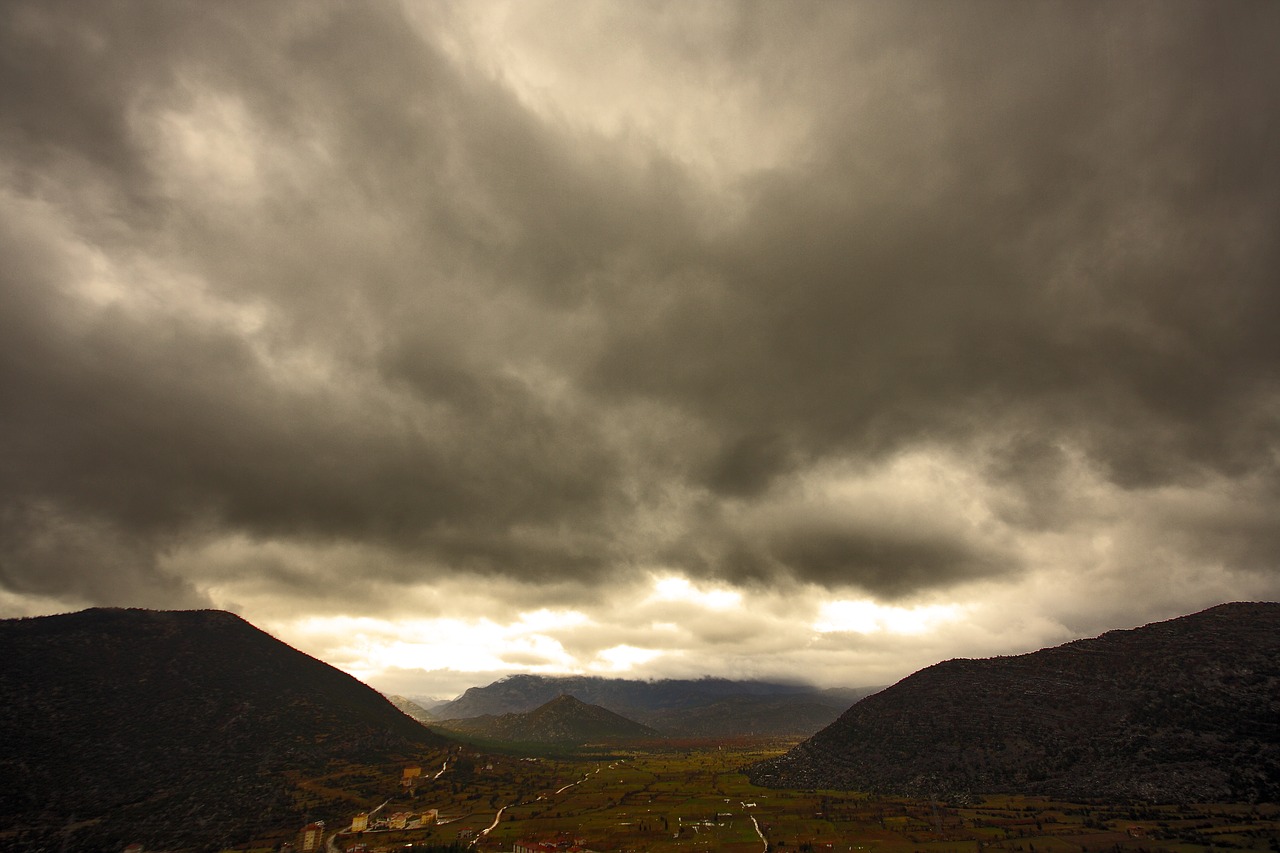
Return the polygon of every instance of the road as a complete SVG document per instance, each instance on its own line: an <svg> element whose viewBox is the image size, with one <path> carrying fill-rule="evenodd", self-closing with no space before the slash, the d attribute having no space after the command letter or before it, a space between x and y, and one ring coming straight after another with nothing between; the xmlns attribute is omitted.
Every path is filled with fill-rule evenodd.
<svg viewBox="0 0 1280 853"><path fill-rule="evenodd" d="M574 782L567 784L554 792L555 795L558 795L562 793L566 790L587 780L588 776L584 776L583 779L578 780Z"/></svg>
<svg viewBox="0 0 1280 853"><path fill-rule="evenodd" d="M474 846L482 837L489 835L488 834L499 825L502 816L504 812L509 806L503 806L497 811L493 823L488 827L480 832L478 836L470 843ZM559 794L571 787L587 780L593 774L587 774L582 779L564 786L556 791L555 794ZM524 805L527 803L518 803L514 805ZM600 773L599 768L594 773ZM538 800L544 799L541 795Z"/></svg>
<svg viewBox="0 0 1280 853"><path fill-rule="evenodd" d="M503 806L498 811L492 824L480 832L480 837L486 836L488 834L499 825L502 816L507 807L508 806Z"/></svg>
<svg viewBox="0 0 1280 853"><path fill-rule="evenodd" d="M499 825L503 814L509 806L503 806L497 811L493 823L488 827L480 832L471 843L472 847L482 838L486 836ZM566 785L555 791L555 794L559 794L572 787L588 780L592 774L588 773L581 779ZM540 801L545 800L544 795L539 795L535 801ZM600 774L601 767L594 770L594 774ZM526 802L512 804L517 806L529 804ZM616 763L609 765L610 770L616 767Z"/></svg>
<svg viewBox="0 0 1280 853"><path fill-rule="evenodd" d="M337 844L337 839L339 835L344 834L348 830L337 830L326 838L326 847L327 853L344 853ZM388 799L368 813L370 819L377 812L387 805L392 800Z"/></svg>

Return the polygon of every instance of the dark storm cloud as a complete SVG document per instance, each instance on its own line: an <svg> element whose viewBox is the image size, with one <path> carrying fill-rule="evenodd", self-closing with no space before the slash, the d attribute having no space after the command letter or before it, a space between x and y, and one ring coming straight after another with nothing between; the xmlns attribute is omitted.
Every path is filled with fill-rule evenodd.
<svg viewBox="0 0 1280 853"><path fill-rule="evenodd" d="M669 311L644 325L628 323L603 363L600 387L672 396L726 425L749 421L764 431L799 436L805 446L885 453L928 436L952 440L1023 418L1082 442L1122 485L1159 483L1206 466L1237 473L1269 460L1277 435L1272 401L1277 390L1275 319L1280 174L1269 151L1276 138L1277 71L1261 33L1276 33L1276 11L1262 6L1031 6L959 4L945 10L910 8L889 17L893 44L915 47L905 73L877 80L868 105L841 111L839 96L859 102L863 65L827 68L830 112L809 162L756 180L745 225L727 236L709 291L674 297Z"/></svg>
<svg viewBox="0 0 1280 853"><path fill-rule="evenodd" d="M1280 172L1270 151L1277 137L1279 69L1265 57L1280 20L1267 6L1029 6L959 4L944 10L907 7L872 19L839 63L803 70L805 60L790 57L825 115L808 152L793 167L752 179L746 221L718 245L703 288L671 295L668 310L638 324L628 318L602 362L598 388L654 395L695 409L726 433L747 422L762 435L783 436L798 460L834 453L885 457L922 442L991 448L1008 459L995 481L1024 497L1019 523L1042 529L1062 509L1064 467L1053 459L1057 444L1074 446L1124 490L1197 482L1208 475L1277 477L1278 311ZM856 583L881 592L921 587L1000 564L939 547L927 536L875 544L876 536L808 536L797 529L794 545L773 553L805 578ZM749 443L733 445L706 477L712 489L742 490L725 472L778 475ZM1023 448L1028 434L1047 450L1035 461ZM761 565L761 552L739 554L741 566ZM905 61L878 60L908 44Z"/></svg>
<svg viewBox="0 0 1280 853"><path fill-rule="evenodd" d="M839 529L808 529L800 527L775 544L775 551L786 565L793 567L803 576L833 585L852 580L857 584L880 595L889 597L927 587L999 573L1006 568L998 561L969 547L966 543L919 532L864 531Z"/></svg>
<svg viewBox="0 0 1280 853"><path fill-rule="evenodd" d="M756 432L739 437L728 437L727 447L714 458L707 476L708 485L718 493L731 496L749 497L757 495L766 489L777 474L793 467L793 461L785 443L785 438L779 433L760 433Z"/></svg>
<svg viewBox="0 0 1280 853"><path fill-rule="evenodd" d="M894 600L926 589L950 587L964 581L1006 575L1019 567L1009 555L987 551L980 545L932 531L904 531L831 527L818 524L799 523L761 542L753 537L728 544L711 539L700 548L671 553L673 561L748 587L800 579L832 588L855 588L882 600ZM708 550L708 545L717 546L712 562L701 562L699 553Z"/></svg>
<svg viewBox="0 0 1280 853"><path fill-rule="evenodd" d="M659 142L606 134L528 105L509 83L444 50L452 33L415 30L396 4L13 4L0 18L0 253L0 387L6 587L103 600L108 576L122 573L179 601L199 594L199 566L180 581L164 567L172 551L225 536L310 543L365 543L398 556L362 570L400 584L448 571L607 583L613 573L668 560L674 569L756 583L784 578L893 597L1025 569L1008 542L926 502L886 516L876 491L851 504L816 504L788 485L825 460L851 460L862 473L921 447L974 458L1006 523L1037 533L1081 517L1069 484L1081 464L1122 490L1277 479L1280 180L1275 151L1280 68L1271 58L1280 12L1264 4L740 6L705 6L674 48L647 15L610 6L620 26L678 57L691 80L723 82L763 116L804 117L794 158L768 168L716 180ZM1207 507L1188 550L1231 556L1255 525L1231 523ZM609 71L609 47L582 43L583 63ZM276 587L309 583L293 565L271 575ZM108 556L97 570L87 557L97 536ZM65 547L45 547L55 529L74 531Z"/></svg>
<svg viewBox="0 0 1280 853"><path fill-rule="evenodd" d="M210 601L189 582L169 576L157 566L154 542L126 533L92 518L73 518L48 505L26 505L9 500L0 509L0 588L12 592L57 598L70 595L69 605L96 604L133 607L209 607Z"/></svg>
<svg viewBox="0 0 1280 853"><path fill-rule="evenodd" d="M494 216L522 227L556 228L564 216L584 217L564 190L564 211L540 218L524 213L558 176L575 177L534 122L488 83L464 81L388 9L172 6L51 8L11 4L6 15L5 155L12 194L28 196L29 210L11 209L5 223L3 376L6 506L43 502L73 511L155 553L190 534L237 530L251 535L386 541L476 571L598 570L600 556L516 529L586 512L582 531L609 488L610 460L589 418L505 374L476 317L503 270L547 235L516 233L502 246ZM305 199L282 167L256 173L265 200L230 210L170 180L150 130L171 113L201 117L199 98L210 94L247 104L249 145L320 146L337 165L304 178ZM93 255L104 255L129 278L136 255L158 258L162 275L197 277L213 300L247 301L265 314L268 332L251 341L237 329L177 310L140 316L128 303L86 312L73 294L91 276ZM84 592L75 579L97 573L83 559L53 574L12 554L10 575L39 574L53 591ZM501 268L474 274L478 297L440 292L439 284L486 252L497 254ZM328 364L325 378L301 383L273 374L274 357L309 359ZM550 288L573 266L557 246L543 253Z"/></svg>
<svg viewBox="0 0 1280 853"><path fill-rule="evenodd" d="M757 589L803 581L832 589L855 588L883 600L901 599L925 589L943 588L974 580L1009 577L1024 567L1019 556L1000 535L965 519L965 495L911 494L919 488L921 475L901 468L881 471L852 490L823 488L831 483L849 482L847 477L822 478L792 490L775 489L754 496L748 508L727 511L692 526L688 537L675 543L664 556L671 565L696 568L699 573L729 581L735 585Z"/></svg>

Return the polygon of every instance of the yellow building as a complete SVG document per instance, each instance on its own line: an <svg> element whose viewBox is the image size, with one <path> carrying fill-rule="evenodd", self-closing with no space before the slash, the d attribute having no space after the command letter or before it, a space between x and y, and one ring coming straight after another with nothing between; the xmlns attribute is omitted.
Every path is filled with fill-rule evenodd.
<svg viewBox="0 0 1280 853"><path fill-rule="evenodd" d="M324 842L324 831L325 825L322 820L305 826L299 835L299 849L304 853L308 853L322 849Z"/></svg>
<svg viewBox="0 0 1280 853"><path fill-rule="evenodd" d="M351 827L351 832L364 832L368 826L368 813L360 813L353 817Z"/></svg>

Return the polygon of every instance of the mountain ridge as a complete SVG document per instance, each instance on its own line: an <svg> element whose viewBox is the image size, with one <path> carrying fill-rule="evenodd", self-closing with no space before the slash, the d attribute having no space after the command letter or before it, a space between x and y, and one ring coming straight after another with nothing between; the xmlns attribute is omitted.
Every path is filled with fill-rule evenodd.
<svg viewBox="0 0 1280 853"><path fill-rule="evenodd" d="M565 693L673 736L809 735L831 722L855 700L881 688L877 687L824 689L796 683L733 680L720 678L639 680L605 678L597 676L552 676L517 674L468 690L453 701L431 710L438 719L460 719L528 712Z"/></svg>
<svg viewBox="0 0 1280 853"><path fill-rule="evenodd" d="M327 766L329 762L356 759L367 761L445 748L449 742L398 711L371 687L267 634L234 614L212 610L174 611L97 608L74 613L0 621L0 750L0 828L26 834L18 849L116 850L133 840L160 847L222 846L249 832L301 819L287 773ZM60 834L72 814L80 828L69 836ZM57 841L40 841L55 826Z"/></svg>
<svg viewBox="0 0 1280 853"><path fill-rule="evenodd" d="M429 710L417 702L405 696L389 694L384 694L386 699L395 707L403 713L420 723L427 724L435 721L437 717Z"/></svg>
<svg viewBox="0 0 1280 853"><path fill-rule="evenodd" d="M608 742L658 737L659 733L651 728L600 706L586 703L569 694L563 694L528 712L436 721L433 725L446 731L493 739L516 742L579 745L595 742Z"/></svg>
<svg viewBox="0 0 1280 853"><path fill-rule="evenodd" d="M819 787L920 795L948 791L1037 793L1060 797L1182 801L1276 800L1280 789L1280 603L1249 602L1220 605L1202 612L1132 629L1119 630L1022 655L944 661L921 670L850 708L839 719L783 756L748 768L752 782L773 787Z"/></svg>

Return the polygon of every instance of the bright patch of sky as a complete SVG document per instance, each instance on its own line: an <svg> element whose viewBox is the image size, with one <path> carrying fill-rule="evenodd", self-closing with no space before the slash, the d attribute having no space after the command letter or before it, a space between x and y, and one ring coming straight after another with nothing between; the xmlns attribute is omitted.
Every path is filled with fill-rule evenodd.
<svg viewBox="0 0 1280 853"><path fill-rule="evenodd" d="M653 585L653 591L649 597L649 601L687 602L712 610L727 610L742 605L743 597L741 592L727 588L698 586L685 577L669 575L655 578Z"/></svg>
<svg viewBox="0 0 1280 853"><path fill-rule="evenodd" d="M588 668L593 672L599 673L622 674L629 673L637 666L651 661L659 657L662 653L656 650L640 648L627 645L620 645L600 651L597 655L598 661L593 662Z"/></svg>
<svg viewBox="0 0 1280 853"><path fill-rule="evenodd" d="M964 615L964 608L957 605L928 605L913 607L904 607L879 604L869 600L839 600L823 604L818 619L813 626L818 633L849 632L868 634L883 632L918 635L933 631L946 623L958 620Z"/></svg>

